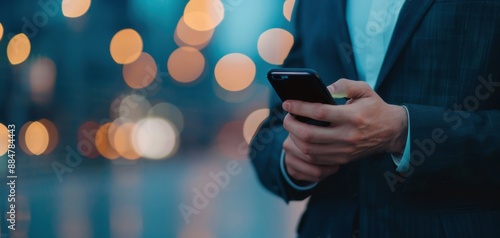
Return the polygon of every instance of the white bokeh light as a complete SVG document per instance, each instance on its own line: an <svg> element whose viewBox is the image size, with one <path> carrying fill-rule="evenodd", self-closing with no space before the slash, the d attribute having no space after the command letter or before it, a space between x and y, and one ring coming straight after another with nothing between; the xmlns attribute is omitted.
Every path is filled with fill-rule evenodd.
<svg viewBox="0 0 500 238"><path fill-rule="evenodd" d="M160 159L168 157L174 154L178 147L178 132L171 122L160 118L147 118L138 122L135 127L132 134L132 142L135 149L142 157L153 159Z"/></svg>

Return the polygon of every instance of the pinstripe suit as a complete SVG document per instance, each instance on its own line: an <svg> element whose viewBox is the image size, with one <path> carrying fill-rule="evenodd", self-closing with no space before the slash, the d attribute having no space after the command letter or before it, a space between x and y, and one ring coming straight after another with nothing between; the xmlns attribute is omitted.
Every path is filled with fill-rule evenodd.
<svg viewBox="0 0 500 238"><path fill-rule="evenodd" d="M274 94L271 100L271 115L262 125L251 144L250 157L260 179L265 187L286 201L303 199L310 196L309 204L298 227L299 237L350 237L353 229L360 229L360 237L500 237L500 0L407 0L401 11L394 33L375 88L376 92L388 103L407 106L411 120L410 135L412 166L406 175L395 172L396 167L389 154L378 154L341 167L340 171L319 183L314 189L307 191L296 191L285 182L279 168L279 161L283 142L287 135L281 124L285 114L281 108L281 103ZM345 14L346 0L325 0L321 1L299 1L296 11L296 41L284 67L307 67L316 69L327 85L340 78L358 79Z"/></svg>

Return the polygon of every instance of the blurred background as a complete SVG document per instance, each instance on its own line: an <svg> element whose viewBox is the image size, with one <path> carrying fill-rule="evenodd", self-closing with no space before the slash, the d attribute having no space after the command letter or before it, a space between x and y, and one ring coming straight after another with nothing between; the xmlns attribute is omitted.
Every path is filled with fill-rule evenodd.
<svg viewBox="0 0 500 238"><path fill-rule="evenodd" d="M267 102L270 92L265 72L282 64L294 41L291 17L295 0L37 0L0 1L0 179L1 237L170 237L193 238L218 237L293 237L298 218L303 210L304 202L286 204L266 191L259 183L247 157L248 142L260 123L269 113ZM8 154L9 125L15 125L16 231L10 231L7 213L9 205Z"/></svg>

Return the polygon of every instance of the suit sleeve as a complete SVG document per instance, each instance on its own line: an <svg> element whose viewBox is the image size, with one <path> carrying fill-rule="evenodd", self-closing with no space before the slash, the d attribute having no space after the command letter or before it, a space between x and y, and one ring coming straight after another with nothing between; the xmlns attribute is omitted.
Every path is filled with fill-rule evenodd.
<svg viewBox="0 0 500 238"><path fill-rule="evenodd" d="M287 113L282 109L281 101L273 90L271 90L270 109L270 115L262 124L251 142L249 156L252 163L255 168L258 177L261 182L268 190L284 199L287 202L291 200L301 200L307 198L314 189L303 191L298 190L292 187L285 179L281 171L281 163L282 145L289 133L284 129L282 124L284 118ZM304 68L302 46L300 32L300 27L297 23L300 17L299 9L302 1L298 1L294 9L295 30L296 34L294 44L283 66L285 68Z"/></svg>
<svg viewBox="0 0 500 238"><path fill-rule="evenodd" d="M403 190L412 191L423 191L427 188L432 187L440 189L457 189L470 188L474 189L493 188L500 188L500 110L496 109L471 111L453 110L442 107L416 105L408 104L407 107L412 121L410 129L411 137L409 143L411 143L410 168L408 172L404 174L405 178L402 184Z"/></svg>

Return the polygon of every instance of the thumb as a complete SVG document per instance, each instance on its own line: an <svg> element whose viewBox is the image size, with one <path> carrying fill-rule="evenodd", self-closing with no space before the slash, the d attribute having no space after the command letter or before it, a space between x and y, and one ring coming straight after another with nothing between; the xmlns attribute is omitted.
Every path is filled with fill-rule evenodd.
<svg viewBox="0 0 500 238"><path fill-rule="evenodd" d="M365 82L345 79L343 78L332 84L327 87L330 92L334 98L360 98L369 96L373 91L369 85Z"/></svg>

